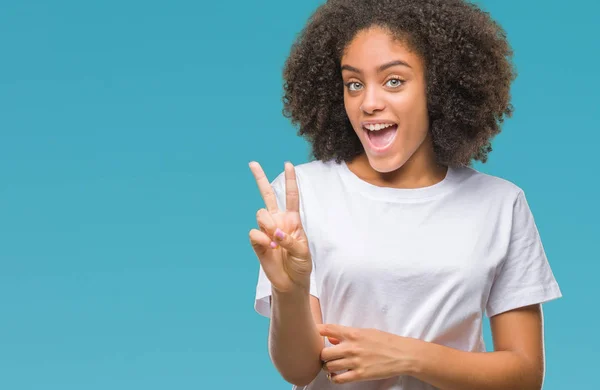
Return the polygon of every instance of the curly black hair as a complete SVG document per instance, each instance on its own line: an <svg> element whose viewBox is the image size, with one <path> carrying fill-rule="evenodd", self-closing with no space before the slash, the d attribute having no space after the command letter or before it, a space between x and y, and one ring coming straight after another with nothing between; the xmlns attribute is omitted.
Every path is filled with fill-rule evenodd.
<svg viewBox="0 0 600 390"><path fill-rule="evenodd" d="M283 70L283 115L299 128L298 135L305 137L312 146L311 157L324 161L335 159L338 164L343 160L349 162L365 150L353 129L344 109L343 86L340 61L344 50L358 32L373 26L385 28L423 59L425 67L426 93L431 136L437 163L450 166L470 166L473 159L485 163L491 150L491 139L500 132L503 119L512 115L513 107L510 103L510 86L517 74L511 61L513 53L503 28L475 4L462 0L329 0L314 12L294 43Z"/></svg>

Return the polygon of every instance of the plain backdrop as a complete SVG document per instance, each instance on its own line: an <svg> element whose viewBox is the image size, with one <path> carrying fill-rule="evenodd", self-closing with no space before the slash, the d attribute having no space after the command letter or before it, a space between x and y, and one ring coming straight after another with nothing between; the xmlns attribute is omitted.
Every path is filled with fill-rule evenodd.
<svg viewBox="0 0 600 390"><path fill-rule="evenodd" d="M267 353L268 320L254 313L253 304L259 264L248 242L248 231L256 226L255 213L263 204L247 164L252 160L260 161L271 180L282 171L285 159L297 164L309 161L307 144L281 114L282 66L293 40L320 1L145 1L133 0L0 2L0 389L42 389L291 389L272 366ZM480 3L508 31L519 76L513 87L514 115L495 139L488 164L474 164L477 170L508 179L523 188L531 207L551 265L565 297L544 306L547 367L545 390L588 389L596 382L598 339L597 335L600 261L597 248L600 193L597 168L599 134L598 1L484 1ZM486 322L485 341L491 347L491 336Z"/></svg>

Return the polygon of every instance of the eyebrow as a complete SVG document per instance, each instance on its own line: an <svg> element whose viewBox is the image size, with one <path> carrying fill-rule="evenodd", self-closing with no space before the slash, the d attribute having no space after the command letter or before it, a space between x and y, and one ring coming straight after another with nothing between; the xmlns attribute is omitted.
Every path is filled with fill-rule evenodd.
<svg viewBox="0 0 600 390"><path fill-rule="evenodd" d="M399 65L410 68L412 67L405 62L400 60L395 60L390 62L389 62L380 66L377 71L378 73L383 71L391 67ZM362 72L361 70L352 66L348 65L342 65L340 70L349 70L349 71L361 74Z"/></svg>

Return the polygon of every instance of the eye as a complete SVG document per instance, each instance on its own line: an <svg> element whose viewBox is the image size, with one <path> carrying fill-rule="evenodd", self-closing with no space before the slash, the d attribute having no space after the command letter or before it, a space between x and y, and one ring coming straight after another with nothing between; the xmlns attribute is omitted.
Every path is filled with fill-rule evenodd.
<svg viewBox="0 0 600 390"><path fill-rule="evenodd" d="M400 87L403 83L404 81L399 78L390 78L386 83L386 85L392 88L396 88Z"/></svg>
<svg viewBox="0 0 600 390"><path fill-rule="evenodd" d="M362 87L362 85L358 82L353 81L345 84L346 87L351 91L356 91Z"/></svg>

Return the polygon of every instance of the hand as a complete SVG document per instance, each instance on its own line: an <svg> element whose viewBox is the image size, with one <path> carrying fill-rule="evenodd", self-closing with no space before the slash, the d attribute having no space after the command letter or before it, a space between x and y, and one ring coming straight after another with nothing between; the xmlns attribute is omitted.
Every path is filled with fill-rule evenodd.
<svg viewBox="0 0 600 390"><path fill-rule="evenodd" d="M331 324L316 324L321 336L326 336L334 346L324 348L321 353L321 359L324 363L323 370L331 374L330 380L334 383L338 384L361 381L383 379L406 374L409 372L409 366L416 347L419 340L400 336L375 329L355 328ZM343 373L335 374L333 372L349 370Z"/></svg>
<svg viewBox="0 0 600 390"><path fill-rule="evenodd" d="M290 163L285 163L286 210L279 210L274 191L261 166L256 162L251 162L249 166L255 178L266 207L257 211L257 220L260 230L252 229L249 234L252 246L272 287L278 291L285 292L295 291L299 288L304 289L308 292L310 287L310 276L312 269L312 261L307 238L302 226L299 211L299 195L294 166Z"/></svg>

